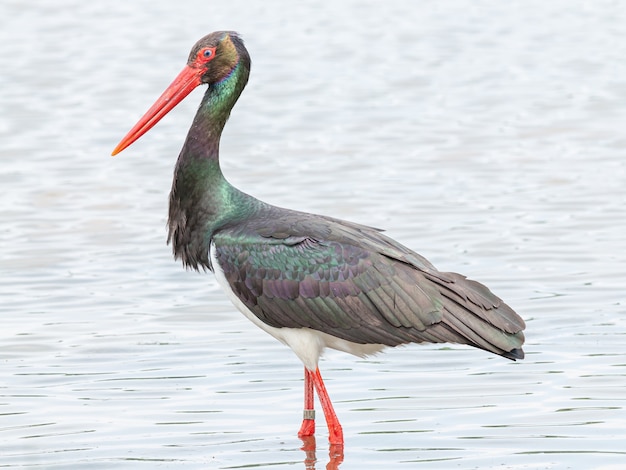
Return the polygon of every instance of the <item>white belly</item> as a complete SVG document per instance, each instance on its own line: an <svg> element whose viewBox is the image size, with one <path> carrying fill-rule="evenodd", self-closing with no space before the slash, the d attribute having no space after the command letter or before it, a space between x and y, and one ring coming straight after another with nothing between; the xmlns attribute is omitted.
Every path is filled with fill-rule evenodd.
<svg viewBox="0 0 626 470"><path fill-rule="evenodd" d="M214 243L210 245L210 257L216 279L234 305L252 322L257 326L291 348L309 370L316 370L319 358L326 347L338 350L362 357L380 352L386 346L381 344L361 344L352 342L335 337L329 334L308 328L276 328L262 322L237 296L231 288L214 254Z"/></svg>

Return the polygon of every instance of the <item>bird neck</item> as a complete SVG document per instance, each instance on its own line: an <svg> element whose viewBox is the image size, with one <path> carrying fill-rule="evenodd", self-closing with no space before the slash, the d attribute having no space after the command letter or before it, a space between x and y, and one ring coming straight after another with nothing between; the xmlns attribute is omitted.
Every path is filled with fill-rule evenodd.
<svg viewBox="0 0 626 470"><path fill-rule="evenodd" d="M219 163L219 145L222 131L233 107L244 88L248 77L248 68L239 64L233 70L230 75L219 83L211 84L205 94L190 129L176 165L170 198L168 243L171 242L175 257L182 259L184 266L196 269L212 269L209 258L209 248L211 239L216 230L245 218L258 201L238 190L227 181L223 175Z"/></svg>
<svg viewBox="0 0 626 470"><path fill-rule="evenodd" d="M181 152L177 166L193 160L210 160L219 163L219 145L222 132L231 111L246 85L250 69L240 62L236 65L228 76L221 81L210 85L206 91L194 119Z"/></svg>

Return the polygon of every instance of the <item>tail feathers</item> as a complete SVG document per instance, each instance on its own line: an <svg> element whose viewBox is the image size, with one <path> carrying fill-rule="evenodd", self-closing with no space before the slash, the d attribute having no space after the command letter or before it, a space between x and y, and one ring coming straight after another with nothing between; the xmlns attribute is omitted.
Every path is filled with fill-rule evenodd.
<svg viewBox="0 0 626 470"><path fill-rule="evenodd" d="M524 359L525 355L524 351L520 348L516 348L506 353L501 355L504 357L515 361L517 359Z"/></svg>
<svg viewBox="0 0 626 470"><path fill-rule="evenodd" d="M502 356L514 360L523 358L524 354L521 348L524 341L524 337L522 332L510 333L500 330L478 316L468 312L460 306L456 305L446 305L446 314L442 322L449 331L452 337L448 338L448 342L467 344Z"/></svg>
<svg viewBox="0 0 626 470"><path fill-rule="evenodd" d="M444 328L447 332L438 334L448 342L466 344L491 352L512 360L524 358L523 346L525 324L522 318L518 315L504 302L481 283L468 279L457 273L431 271L425 274L431 281L438 285L440 293L444 300L443 304L444 314L440 323L435 326Z"/></svg>

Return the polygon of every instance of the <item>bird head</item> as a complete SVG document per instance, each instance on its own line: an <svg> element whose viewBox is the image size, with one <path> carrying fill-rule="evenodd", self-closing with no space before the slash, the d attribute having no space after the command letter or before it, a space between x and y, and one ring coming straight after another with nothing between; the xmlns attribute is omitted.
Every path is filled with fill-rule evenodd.
<svg viewBox="0 0 626 470"><path fill-rule="evenodd" d="M222 82L229 78L235 69L240 65L250 69L250 59L242 41L237 33L228 31L220 31L209 34L201 39L193 46L186 65L179 74L152 106L120 142L111 154L115 155L129 146L149 130L198 86L204 84L211 86Z"/></svg>

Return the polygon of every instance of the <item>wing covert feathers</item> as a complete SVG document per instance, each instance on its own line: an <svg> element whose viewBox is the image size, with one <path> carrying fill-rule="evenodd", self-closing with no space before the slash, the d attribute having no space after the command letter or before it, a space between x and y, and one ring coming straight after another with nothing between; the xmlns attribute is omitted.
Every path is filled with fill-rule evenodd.
<svg viewBox="0 0 626 470"><path fill-rule="evenodd" d="M274 327L311 328L345 340L361 344L373 343L394 346L411 342L446 342L468 344L511 359L523 359L524 322L512 309L483 285L456 273L439 272L424 258L373 229L318 216L316 227L319 233L319 221L324 222L321 236L304 223L301 232L308 230L314 235L303 236L292 226L274 230L264 224L263 230L251 230L245 233L224 231L216 234L213 239L216 257L230 286L248 308L263 322Z"/></svg>

